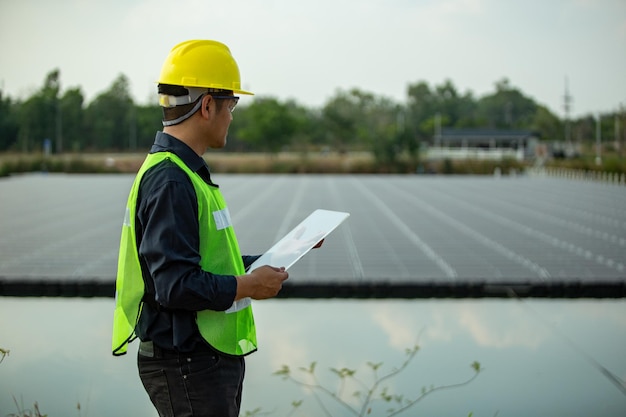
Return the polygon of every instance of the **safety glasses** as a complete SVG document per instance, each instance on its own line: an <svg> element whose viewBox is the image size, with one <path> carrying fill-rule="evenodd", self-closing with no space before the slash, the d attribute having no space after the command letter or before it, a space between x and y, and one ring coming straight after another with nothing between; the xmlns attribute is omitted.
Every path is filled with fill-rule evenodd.
<svg viewBox="0 0 626 417"><path fill-rule="evenodd" d="M238 96L218 95L216 95L210 94L212 98L222 100L231 100L228 105L228 108L231 113L233 112L238 102L239 98Z"/></svg>

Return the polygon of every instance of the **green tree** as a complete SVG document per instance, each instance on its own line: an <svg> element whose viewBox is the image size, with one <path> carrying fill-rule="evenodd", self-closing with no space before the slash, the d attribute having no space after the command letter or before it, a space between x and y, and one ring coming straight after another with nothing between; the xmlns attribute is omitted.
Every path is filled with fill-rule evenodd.
<svg viewBox="0 0 626 417"><path fill-rule="evenodd" d="M292 137L291 143L295 150L299 150L305 152L312 146L316 146L324 143L325 133L321 121L321 113L315 110L312 110L300 105L291 99L287 103L289 111L295 123L294 133Z"/></svg>
<svg viewBox="0 0 626 417"><path fill-rule="evenodd" d="M432 141L439 127L473 127L534 130L544 139L561 141L565 138L564 121L511 85L507 78L495 82L495 92L476 100L470 91L462 95L449 78L432 88L424 80L408 85L406 105L400 105L388 99L357 89L338 91L319 109L306 108L293 101L282 102L275 98L257 98L251 105L238 107L229 135L229 151L265 150L275 152L286 147L302 152L328 144L336 151L367 150L373 152L379 162L388 166L398 163L399 157L407 154L416 162L420 143ZM135 105L129 94L129 80L120 74L108 89L86 104L80 88L72 88L62 93L60 71L56 68L47 74L41 88L25 99L13 100L0 92L0 150L41 151L43 140L50 139L54 152L90 150L135 150L149 147L153 140L155 131L161 129L161 111L156 103L143 106ZM607 150L614 149L623 154L626 144L626 112L622 110L601 115L602 144ZM570 121L572 143L589 146L595 143L598 114L584 116Z"/></svg>
<svg viewBox="0 0 626 417"><path fill-rule="evenodd" d="M41 145L44 139L48 139L52 140L56 138L56 152L62 152L62 145L61 126L59 102L58 98L60 89L60 71L56 69L47 74L43 87L19 106L18 115L18 122L19 128L18 139L24 152L41 149Z"/></svg>
<svg viewBox="0 0 626 417"><path fill-rule="evenodd" d="M438 113L441 117L445 117L448 122L447 124L451 126L455 126L457 122L461 117L461 98L458 93L456 88L450 80L446 80L442 85L435 86L434 97L434 105Z"/></svg>
<svg viewBox="0 0 626 417"><path fill-rule="evenodd" d="M487 127L496 128L529 128L537 110L537 104L531 99L525 96L517 89L511 86L509 80L505 78L495 83L496 91L494 94L488 95L480 99L477 106L477 112L479 120Z"/></svg>
<svg viewBox="0 0 626 417"><path fill-rule="evenodd" d="M579 118L572 123L572 141L578 143L589 142L593 142L595 137L596 127L596 118L591 115L587 115Z"/></svg>
<svg viewBox="0 0 626 417"><path fill-rule="evenodd" d="M358 108L358 97L361 93L356 90L348 93L340 91L323 106L321 113L323 126L325 131L326 143L330 144L336 150L343 151L352 143L356 141L358 125L359 124L358 115L360 111Z"/></svg>
<svg viewBox="0 0 626 417"><path fill-rule="evenodd" d="M149 104L151 105L137 106L135 108L136 138L135 149L142 149L149 148L153 143L156 131L161 130L163 127L161 122L162 118L162 110L160 106L156 104Z"/></svg>
<svg viewBox="0 0 626 417"><path fill-rule="evenodd" d="M407 93L408 97L407 111L410 118L408 127L420 141L431 141L436 134L438 129L444 127L476 127L481 125L476 118L477 104L471 92L461 95L450 79L446 79L442 84L435 86L432 90L424 81L409 86Z"/></svg>
<svg viewBox="0 0 626 417"><path fill-rule="evenodd" d="M434 134L435 118L437 114L437 98L426 82L421 81L415 84L410 84L407 89L407 128L415 136L418 141L430 141ZM423 123L430 119L430 124Z"/></svg>
<svg viewBox="0 0 626 417"><path fill-rule="evenodd" d="M84 108L83 110L84 97L80 88L73 88L66 91L61 98L59 103L60 109L60 129L63 142L66 148L76 151L81 150L84 139Z"/></svg>
<svg viewBox="0 0 626 417"><path fill-rule="evenodd" d="M10 97L4 97L2 92L0 89L0 151L8 150L17 142L18 134L18 129L19 129L15 112L16 107L13 103Z"/></svg>
<svg viewBox="0 0 626 417"><path fill-rule="evenodd" d="M324 126L329 143L336 149L341 151L353 145L362 146L364 145L369 146L375 135L374 129L376 122L368 118L375 115L375 110L376 104L374 95L357 89L352 89L348 91L338 90L335 96L328 100L322 109L322 122Z"/></svg>
<svg viewBox="0 0 626 417"><path fill-rule="evenodd" d="M556 115L552 113L544 106L538 106L532 121L531 128L533 131L540 132L542 138L552 140L562 140L564 136L564 129L563 124Z"/></svg>
<svg viewBox="0 0 626 417"><path fill-rule="evenodd" d="M336 95L326 103L322 111L322 122L333 146L341 151L351 148L368 149L380 164L381 168L386 170L395 165L402 153L407 152L412 155L417 155L417 143L411 129L407 127L407 111L401 106L389 99L356 89L348 91L338 91Z"/></svg>
<svg viewBox="0 0 626 417"><path fill-rule="evenodd" d="M415 147L412 147L412 137L409 132L405 129L405 117L402 108L389 99L370 97L371 102L369 106L363 106L362 120L363 120L362 128L359 129L359 140L363 143L368 144L371 151L374 155L376 160L381 164L385 164L390 167L396 164L400 155L407 150L415 151Z"/></svg>
<svg viewBox="0 0 626 417"><path fill-rule="evenodd" d="M274 97L260 97L255 99L253 103L246 108L245 114L242 118L242 125L238 131L238 136L245 141L258 146L273 153L277 153L283 147L289 143L297 128L297 120L289 108L289 104L282 103Z"/></svg>
<svg viewBox="0 0 626 417"><path fill-rule="evenodd" d="M135 113L131 112L134 105L129 92L129 79L121 73L114 81L108 90L98 95L88 106L85 113L86 131L88 139L87 144L88 148L104 150L118 150L127 149L133 141L133 137L136 128Z"/></svg>

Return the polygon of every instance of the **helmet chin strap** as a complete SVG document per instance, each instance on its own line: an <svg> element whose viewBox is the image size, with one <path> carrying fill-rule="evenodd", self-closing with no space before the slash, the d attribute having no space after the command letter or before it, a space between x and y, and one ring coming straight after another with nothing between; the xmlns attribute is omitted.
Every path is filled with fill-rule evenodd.
<svg viewBox="0 0 626 417"><path fill-rule="evenodd" d="M178 124L188 119L189 118L198 111L202 103L202 100L200 99L189 112L173 120L163 121L162 120L162 124L164 127L171 126ZM189 96L184 96L187 97Z"/></svg>
<svg viewBox="0 0 626 417"><path fill-rule="evenodd" d="M223 90L213 88L191 87L184 87L188 90L189 94L184 96L175 96L164 94L159 94L159 106L166 108L170 108L182 105L190 104L197 101L195 105L188 113L173 120L166 121L162 121L163 127L179 124L193 115L200 108L201 102L201 98L208 94L223 91Z"/></svg>
<svg viewBox="0 0 626 417"><path fill-rule="evenodd" d="M169 108L182 105L190 104L194 102L204 95L208 93L214 92L213 89L208 88L192 87L184 87L188 90L188 94L183 96L176 96L164 94L159 94L159 106Z"/></svg>

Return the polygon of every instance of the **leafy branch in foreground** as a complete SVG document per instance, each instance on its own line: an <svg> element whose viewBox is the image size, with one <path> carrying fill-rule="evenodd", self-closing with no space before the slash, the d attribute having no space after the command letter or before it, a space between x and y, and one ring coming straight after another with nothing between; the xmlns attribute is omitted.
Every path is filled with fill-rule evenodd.
<svg viewBox="0 0 626 417"><path fill-rule="evenodd" d="M482 370L480 363L475 361L471 365L474 374L464 381L458 383L438 386L423 387L420 393L409 396L392 392L390 388L384 384L405 370L416 355L419 350L419 345L405 350L406 358L399 368L395 368L386 374L380 375L380 371L383 363L366 362L373 376L373 383L367 384L358 378L356 369L343 368L339 369L331 368L330 370L339 380L339 387L335 390L330 389L320 383L316 374L316 362L312 362L308 368L299 368L299 371L305 375L306 380L295 377L290 367L285 365L273 374L297 385L308 389L326 416L333 416L324 402L322 397L329 397L352 415L362 417L371 414L373 406L379 403L387 404L386 416L389 417L397 415L409 409L429 395L437 391L462 387L472 382ZM344 392L349 383L354 384L357 388L350 397ZM292 402L293 412L301 405L302 401Z"/></svg>
<svg viewBox="0 0 626 417"><path fill-rule="evenodd" d="M6 356L8 356L10 352L10 350L6 349L0 348L0 362L1 364L5 357Z"/></svg>
<svg viewBox="0 0 626 417"><path fill-rule="evenodd" d="M7 417L47 417L47 414L42 414L36 401L31 409L24 408L23 400L21 397L19 404L15 396L11 396L13 397L13 401L17 409L17 413L12 413L7 415ZM0 363L10 354L10 350L2 348L0 348ZM76 406L78 413L79 417L81 416L81 405L79 401Z"/></svg>
<svg viewBox="0 0 626 417"><path fill-rule="evenodd" d="M25 409L23 404L23 400L20 405L14 395L13 398L14 402L18 411L17 415L13 413L8 415L8 417L47 417L47 414L41 414L37 401L33 404L33 410Z"/></svg>
<svg viewBox="0 0 626 417"><path fill-rule="evenodd" d="M18 412L16 413L8 414L7 417L47 417L47 415L41 414L37 401L33 404L33 410L25 409L23 403L23 399L19 404L17 400L13 395L13 400L16 406ZM10 350L2 348L0 348L0 363L10 354Z"/></svg>

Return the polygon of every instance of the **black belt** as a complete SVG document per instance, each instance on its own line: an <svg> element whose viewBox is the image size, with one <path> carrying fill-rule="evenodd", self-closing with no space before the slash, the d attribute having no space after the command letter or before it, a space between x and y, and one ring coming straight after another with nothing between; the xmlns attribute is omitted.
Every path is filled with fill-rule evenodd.
<svg viewBox="0 0 626 417"><path fill-rule="evenodd" d="M194 350L190 352L179 352L175 350L167 349L162 348L156 345L151 341L141 341L139 345L139 355L147 357L160 359L177 358L181 356L188 356L196 354L217 353L210 347L199 343Z"/></svg>

